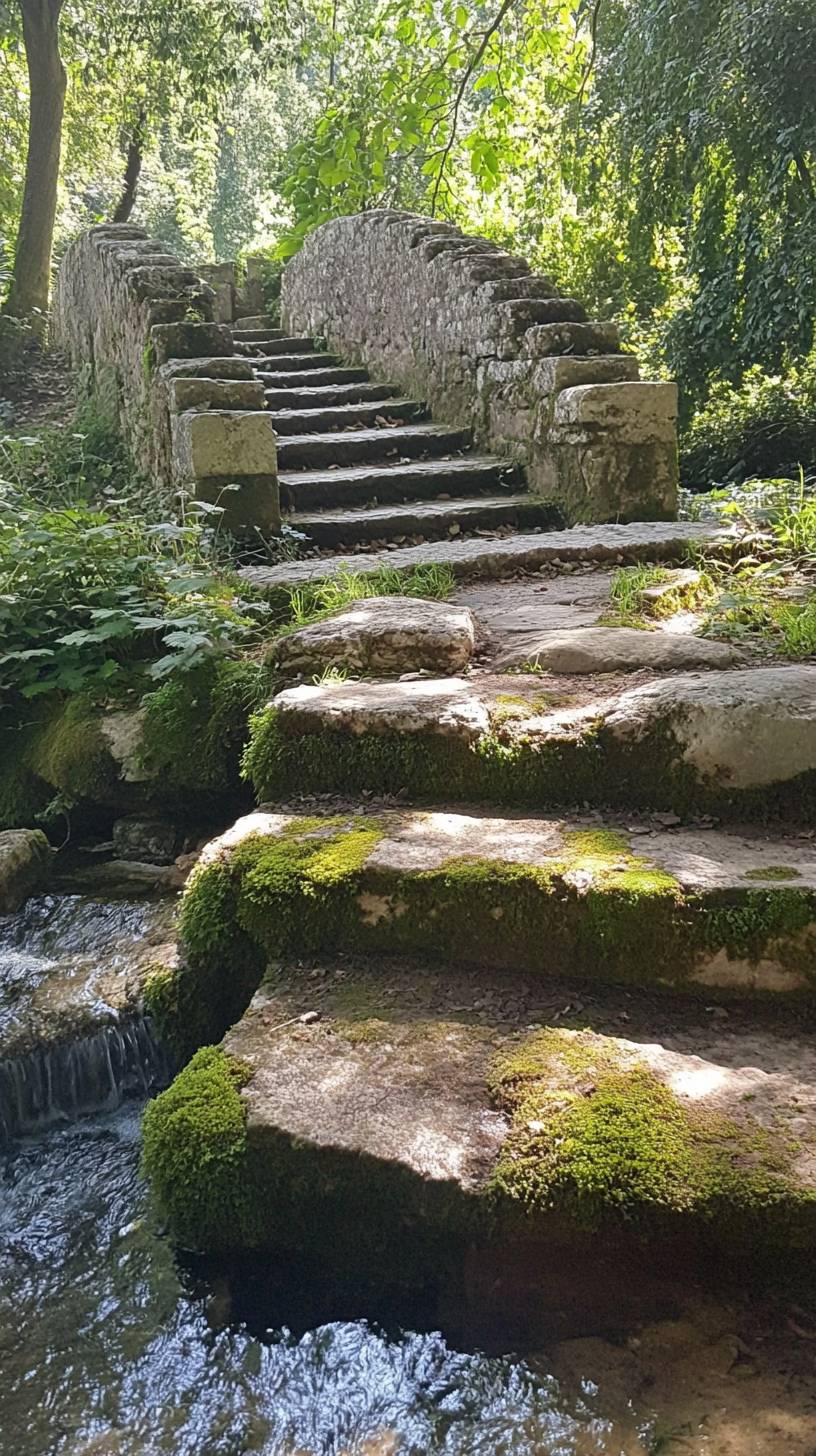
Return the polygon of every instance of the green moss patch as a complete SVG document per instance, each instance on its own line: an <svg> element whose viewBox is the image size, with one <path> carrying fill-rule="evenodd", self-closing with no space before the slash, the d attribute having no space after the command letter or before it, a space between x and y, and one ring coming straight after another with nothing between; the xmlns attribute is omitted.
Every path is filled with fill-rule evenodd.
<svg viewBox="0 0 816 1456"><path fill-rule="evenodd" d="M257 705L262 689L263 673L257 662L215 657L193 673L168 681L146 698L143 755L146 769L162 783L162 790L178 796L189 792L221 797L234 792L240 784L239 769L241 754L248 738L250 713Z"/></svg>
<svg viewBox="0 0 816 1456"><path fill-rule="evenodd" d="M770 1133L746 1113L738 1120L680 1100L647 1064L623 1056L612 1040L589 1033L572 1034L549 1029L526 1041L513 1054L498 1059L491 1071L490 1084L493 1097L512 1117L512 1131L504 1145L491 1184L493 1193L521 1203L529 1212L558 1211L595 1226L608 1216L658 1225L664 1215L690 1215L708 1221L718 1216L748 1228L754 1219L777 1211L788 1231L802 1214L812 1237L816 1209L816 1193L797 1185L791 1171L797 1147Z"/></svg>
<svg viewBox="0 0 816 1456"><path fill-rule="evenodd" d="M491 730L473 742L440 734L358 733L333 729L304 732L288 726L286 717L270 706L253 715L241 772L251 781L260 801L273 801L300 793L357 793L400 794L415 803L490 803L546 810L590 803L597 807L658 809L764 822L784 818L798 821L816 817L816 772L760 789L734 790L716 782L701 782L683 756L672 734L656 728L642 735L635 751L597 721L586 721L574 736L546 737L525 733L519 703L500 704Z"/></svg>
<svg viewBox="0 0 816 1456"><path fill-rule="evenodd" d="M179 1240L195 1247L218 1248L252 1240L255 1206L249 1183L245 1110L239 1091L253 1075L250 1068L211 1045L199 1050L171 1085L148 1105L143 1122L143 1165L162 1213L169 1219Z"/></svg>
<svg viewBox="0 0 816 1456"><path fill-rule="evenodd" d="M800 878L800 872L794 868L785 866L768 866L766 867L756 867L745 872L743 878L751 880L764 881L788 881Z"/></svg>

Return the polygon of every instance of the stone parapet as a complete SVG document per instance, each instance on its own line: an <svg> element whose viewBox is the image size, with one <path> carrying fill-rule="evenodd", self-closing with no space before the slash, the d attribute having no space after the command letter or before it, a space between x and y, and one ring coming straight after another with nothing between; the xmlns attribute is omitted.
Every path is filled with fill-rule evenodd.
<svg viewBox="0 0 816 1456"><path fill-rule="evenodd" d="M247 529L278 530L279 516L275 433L265 409L263 389L248 361L236 358L232 336L215 290L137 227L109 224L90 229L68 247L61 263L55 296L54 335L75 368L84 372L89 391L102 398L115 417L141 471L172 493L183 493L222 507L224 524L237 533Z"/></svg>
<svg viewBox="0 0 816 1456"><path fill-rule="evenodd" d="M282 320L288 332L326 337L330 348L427 402L440 420L469 426L478 442L524 463L532 488L560 505L571 521L673 519L676 513L677 465L674 385L639 383L636 357L622 352L615 323L591 320L580 301L561 296L550 276L532 274L528 263L484 239L464 235L456 226L404 212L381 210L330 221L314 231L283 273ZM557 405L563 391L571 397ZM573 397L590 388L591 396Z"/></svg>

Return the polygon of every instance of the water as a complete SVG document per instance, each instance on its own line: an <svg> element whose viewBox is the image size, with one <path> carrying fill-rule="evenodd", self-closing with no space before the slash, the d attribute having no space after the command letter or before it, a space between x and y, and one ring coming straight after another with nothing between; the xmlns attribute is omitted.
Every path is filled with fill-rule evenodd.
<svg viewBox="0 0 816 1456"><path fill-rule="evenodd" d="M289 1270L281 1270L275 1312L247 1326L225 1271L183 1269L151 1213L139 1172L139 1128L145 1087L161 1074L155 1044L145 1022L110 1019L82 1040L24 1056L26 1078L4 1067L7 1134L29 1126L61 1125L10 1145L0 1167L0 1456L657 1456L813 1456L816 1416L812 1346L746 1324L745 1313L698 1301L676 1319L610 1340L575 1339L542 1351L494 1355L452 1345L440 1333L400 1329L398 1311L388 1332L364 1320L303 1321L316 1302L301 1298ZM138 956L155 927L149 907L90 906L39 900L1 929L0 976L7 1002L19 999L18 955L33 963L104 967L106 957ZM142 1095L102 1115L78 1117L84 1108L115 1105L132 1092ZM277 1276L264 1257L264 1284Z"/></svg>
<svg viewBox="0 0 816 1456"><path fill-rule="evenodd" d="M169 1247L151 1224L138 1174L138 1105L26 1143L7 1162L0 1215L0 1430L3 1456L109 1451L121 1456L210 1456L374 1453L541 1456L583 1456L629 1452L590 1402L561 1397L556 1380L521 1361L450 1350L439 1334L386 1335L362 1322L330 1324L295 1337L280 1329L259 1340L240 1327L218 1328L218 1298L183 1287ZM105 1435L110 1444L88 1445Z"/></svg>
<svg viewBox="0 0 816 1456"><path fill-rule="evenodd" d="M103 902L77 895L32 897L17 915L0 917L0 1056L7 1058L23 1055L34 1047L89 1035L131 1013L137 999L139 971L157 955L156 947L170 938L173 908L169 901L144 902L129 900Z"/></svg>

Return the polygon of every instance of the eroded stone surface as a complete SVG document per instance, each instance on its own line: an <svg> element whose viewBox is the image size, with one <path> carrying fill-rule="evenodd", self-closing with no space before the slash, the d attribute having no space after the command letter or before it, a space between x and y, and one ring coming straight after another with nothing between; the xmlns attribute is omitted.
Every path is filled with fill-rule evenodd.
<svg viewBox="0 0 816 1456"><path fill-rule="evenodd" d="M627 628L593 627L558 631L544 631L527 636L522 647L514 647L499 654L494 665L500 670L528 664L538 670L565 674L634 671L645 668L660 671L697 667L727 668L740 660L740 652L727 644L693 636Z"/></svg>
<svg viewBox="0 0 816 1456"><path fill-rule="evenodd" d="M12 914L45 878L50 868L53 853L43 832L35 829L14 829L0 832L0 914Z"/></svg>
<svg viewBox="0 0 816 1456"><path fill-rule="evenodd" d="M467 608L442 602L394 596L366 598L352 603L330 617L280 638L274 648L274 660L288 671L319 671L326 667L343 666L353 671L396 674L418 670L430 670L445 675L458 672L468 665L473 651L475 634L472 616Z"/></svg>
<svg viewBox="0 0 816 1456"><path fill-rule="evenodd" d="M291 731L316 731L322 728L343 730L355 734L370 731L382 733L428 733L471 741L489 729L488 708L466 680L455 678L388 683L331 683L320 685L304 685L284 690L272 700L272 706Z"/></svg>
<svg viewBox="0 0 816 1456"><path fill-rule="evenodd" d="M395 792L403 788L417 800L523 803L543 807L581 803L716 813L732 818L789 815L808 819L816 769L816 668L805 665L717 670L713 665L704 673L678 673L628 687L624 674L527 677L522 681L474 673L467 681L390 685L364 682L294 690L301 695L280 694L271 705L279 726L271 757L263 745L250 749L252 776L264 799L294 790ZM425 759L395 741L374 763L349 740L342 761L301 741L301 734L330 730L356 735L388 733L392 729L427 742ZM442 762L439 735L454 733L477 745L479 753Z"/></svg>
<svg viewBox="0 0 816 1456"><path fill-rule="evenodd" d="M305 984L300 968L277 968L261 987L247 1013L225 1039L225 1049L253 1069L244 1092L250 1150L260 1162L275 1157L279 1137L311 1154L300 1165L315 1197L324 1194L327 1180L365 1177L371 1191L400 1180L401 1196L394 1199L394 1235L407 1198L419 1219L430 1212L421 1192L430 1184L448 1185L465 1201L448 1206L464 1238L469 1204L489 1183L514 1125L487 1085L502 1060L535 1045L538 1031L555 1024L563 1009L580 1000L583 1029L553 1032L540 1121L530 1131L546 1134L548 1116L556 1119L575 1096L591 1099L599 1094L610 1064L621 1074L651 1075L690 1117L727 1119L737 1136L787 1169L782 1201L811 1197L816 1187L816 1058L808 1032L786 1021L764 1021L754 1009L719 1021L683 1002L659 1005L644 994L622 996L613 989L587 992L563 983L542 988L511 972L501 986L478 972L394 962L387 976L357 955L339 966L323 962ZM524 1238L548 1237L547 1203L528 1210ZM727 1195L711 1231L727 1245L731 1235L731 1199ZM632 1194L625 1171L618 1192L623 1201ZM572 1238L581 1242L581 1223L572 1226ZM316 1016L308 1025L301 1019L306 1008Z"/></svg>
<svg viewBox="0 0 816 1456"><path fill-rule="evenodd" d="M656 726L672 732L683 759L699 777L742 790L784 782L816 770L816 666L783 666L671 678L646 684L623 695L605 715L605 724L619 739L634 745Z"/></svg>
<svg viewBox="0 0 816 1456"><path fill-rule="evenodd" d="M736 539L733 532L705 522L648 522L630 525L585 526L539 534L523 534L499 540L444 541L390 551L288 562L272 567L246 567L239 574L262 590L293 586L345 572L372 573L386 566L407 571L426 562L449 566L456 577L499 577L557 562L598 561L681 560L690 543L705 544L714 549Z"/></svg>

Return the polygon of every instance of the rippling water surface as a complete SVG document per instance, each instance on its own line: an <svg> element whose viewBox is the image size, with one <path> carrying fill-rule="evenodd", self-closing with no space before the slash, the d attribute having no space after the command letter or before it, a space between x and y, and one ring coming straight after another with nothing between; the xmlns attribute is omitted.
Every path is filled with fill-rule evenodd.
<svg viewBox="0 0 816 1456"><path fill-rule="evenodd" d="M556 1381L520 1361L453 1351L438 1334L388 1337L362 1322L326 1325L296 1339L279 1330L261 1341L238 1329L213 1329L212 1301L183 1290L169 1246L151 1226L137 1169L139 1108L134 1104L119 1113L30 1141L7 1161L0 1214L0 1427L3 1453L120 1453L124 1456L212 1456L366 1453L449 1453L572 1456L646 1449L621 1442L610 1425L592 1413L590 1391L584 1403L562 1400Z"/></svg>
<svg viewBox="0 0 816 1456"><path fill-rule="evenodd" d="M816 1406L810 1360L790 1359L789 1342L765 1358L737 1335L741 1314L710 1301L703 1310L617 1341L571 1340L544 1353L497 1357L452 1347L440 1334L380 1329L358 1319L302 1328L316 1318L292 1275L275 1283L276 1270L264 1268L279 1296L276 1313L252 1314L252 1333L241 1323L225 1277L180 1274L170 1242L155 1225L139 1175L139 1128L144 1091L162 1075L149 1026L137 1018L119 1022L103 1004L103 1022L83 1039L0 1063L0 1133L6 1127L8 1149L0 1164L0 1456L435 1456L747 1456L815 1456ZM107 906L42 897L0 924L0 1021L15 1022L34 983L55 976L95 995L99 971L124 966L161 932L161 909L122 903ZM28 1125L40 1128L38 1136L16 1137ZM142 1094L114 1110L125 1094Z"/></svg>

